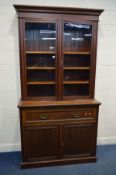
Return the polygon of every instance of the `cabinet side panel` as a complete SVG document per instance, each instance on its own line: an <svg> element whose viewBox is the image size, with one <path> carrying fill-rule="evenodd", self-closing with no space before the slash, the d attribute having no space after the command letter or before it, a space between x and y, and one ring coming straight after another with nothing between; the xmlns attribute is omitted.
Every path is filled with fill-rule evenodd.
<svg viewBox="0 0 116 175"><path fill-rule="evenodd" d="M25 100L26 98L27 91L26 82L26 72L25 65L26 67L25 63L25 59L24 46L24 37L25 39L24 32L24 19L22 18L17 19L19 20L19 39L20 53L19 55L20 59L19 57L20 61L20 72L21 86L21 90L22 100Z"/></svg>
<svg viewBox="0 0 116 175"><path fill-rule="evenodd" d="M97 53L97 41L98 27L98 22L93 22L93 35L92 42L91 55L91 59L92 57L91 62L91 68L90 77L91 81L90 92L90 98L94 98L94 95L95 91L94 93L95 89L95 82L96 68Z"/></svg>

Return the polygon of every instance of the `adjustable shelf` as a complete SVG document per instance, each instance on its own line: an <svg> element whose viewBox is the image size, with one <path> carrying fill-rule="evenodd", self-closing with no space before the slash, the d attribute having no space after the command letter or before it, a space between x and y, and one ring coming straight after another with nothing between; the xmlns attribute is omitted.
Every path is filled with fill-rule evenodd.
<svg viewBox="0 0 116 175"><path fill-rule="evenodd" d="M81 52L76 51L78 52L74 51L75 52L71 51L68 51L64 52L64 54L73 55L90 55L92 53L90 52L83 52L85 51Z"/></svg>
<svg viewBox="0 0 116 175"><path fill-rule="evenodd" d="M26 54L55 54L55 52L47 51L26 51Z"/></svg>
<svg viewBox="0 0 116 175"><path fill-rule="evenodd" d="M56 83L52 81L31 81L26 83L28 84L26 85L49 85L50 84L51 85Z"/></svg>
<svg viewBox="0 0 116 175"><path fill-rule="evenodd" d="M55 70L55 67L45 67L35 66L32 66L28 67L25 69L30 70Z"/></svg>
<svg viewBox="0 0 116 175"><path fill-rule="evenodd" d="M63 84L89 84L89 81L63 81Z"/></svg>
<svg viewBox="0 0 116 175"><path fill-rule="evenodd" d="M70 67L66 66L62 68L65 70L90 70L90 67L74 67L76 66L72 67Z"/></svg>

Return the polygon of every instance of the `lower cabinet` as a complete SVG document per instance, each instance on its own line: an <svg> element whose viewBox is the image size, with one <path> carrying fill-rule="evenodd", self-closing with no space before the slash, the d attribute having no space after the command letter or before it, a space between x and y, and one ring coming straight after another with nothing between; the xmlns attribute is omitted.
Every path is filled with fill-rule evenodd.
<svg viewBox="0 0 116 175"><path fill-rule="evenodd" d="M30 167L41 166L63 164L87 162L96 161L96 147L97 125L97 108L82 108L75 110L66 110L64 113L60 110L48 110L44 111L36 109L27 109L21 110L21 128L22 148L22 167ZM86 110L86 115L84 114Z"/></svg>

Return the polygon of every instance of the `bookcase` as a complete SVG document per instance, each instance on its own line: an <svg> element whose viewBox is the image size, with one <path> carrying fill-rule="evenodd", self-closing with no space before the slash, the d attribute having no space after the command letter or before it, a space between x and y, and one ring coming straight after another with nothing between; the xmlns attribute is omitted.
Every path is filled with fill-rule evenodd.
<svg viewBox="0 0 116 175"><path fill-rule="evenodd" d="M67 164L87 162L96 161L96 142L97 134L98 112L100 103L94 99L95 76L96 64L97 30L99 16L103 10L97 9L81 9L75 8L53 7L36 6L14 5L15 8L18 14L19 28L20 65L21 83L21 99L18 105L20 113L21 139L22 151L22 158L21 167L35 167Z"/></svg>

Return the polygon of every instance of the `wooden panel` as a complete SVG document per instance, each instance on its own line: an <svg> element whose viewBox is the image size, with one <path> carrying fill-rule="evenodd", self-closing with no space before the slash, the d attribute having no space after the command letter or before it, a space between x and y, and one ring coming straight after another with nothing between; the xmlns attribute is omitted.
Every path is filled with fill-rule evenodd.
<svg viewBox="0 0 116 175"><path fill-rule="evenodd" d="M58 126L50 126L42 125L44 126L32 127L27 127L24 129L25 135L24 133L25 137L23 138L24 140L25 149L24 153L26 156L27 161L47 160L52 159L52 160L57 158L58 156Z"/></svg>
<svg viewBox="0 0 116 175"><path fill-rule="evenodd" d="M63 150L64 158L77 157L83 157L95 155L96 145L96 125L92 124L79 124L81 125L74 124L70 124L68 125L64 125L63 128Z"/></svg>

